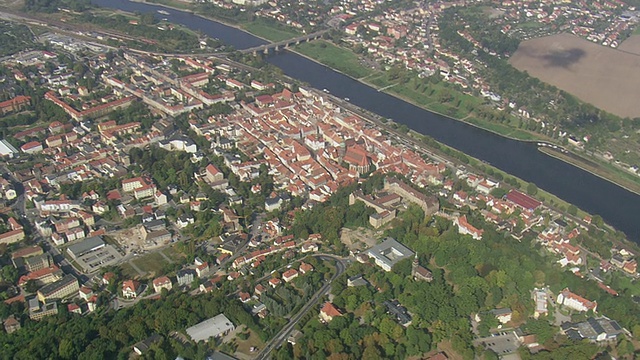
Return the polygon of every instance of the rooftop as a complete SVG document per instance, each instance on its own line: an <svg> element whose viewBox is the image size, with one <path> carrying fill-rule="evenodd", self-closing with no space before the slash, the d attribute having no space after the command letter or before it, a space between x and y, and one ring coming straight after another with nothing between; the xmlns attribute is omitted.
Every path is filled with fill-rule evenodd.
<svg viewBox="0 0 640 360"><path fill-rule="evenodd" d="M387 238L382 243L375 246L367 251L367 254L375 258L377 263L380 261L389 268L393 267L399 261L414 255L414 252L409 249L392 238Z"/></svg>
<svg viewBox="0 0 640 360"><path fill-rule="evenodd" d="M49 296L49 295L54 293L60 289L65 287L74 282L77 283L77 279L73 275L69 274L63 278L53 283L44 286L44 287L37 291L45 296Z"/></svg>
<svg viewBox="0 0 640 360"><path fill-rule="evenodd" d="M234 329L235 327L231 321L223 314L219 314L219 315L199 323L193 326L186 329L187 334L196 342L203 340L207 340L211 337L216 337L226 332Z"/></svg>
<svg viewBox="0 0 640 360"><path fill-rule="evenodd" d="M67 251L71 253L77 257L83 255L83 254L96 249L105 245L104 242L100 236L95 236L87 238L80 242L72 245L68 247Z"/></svg>

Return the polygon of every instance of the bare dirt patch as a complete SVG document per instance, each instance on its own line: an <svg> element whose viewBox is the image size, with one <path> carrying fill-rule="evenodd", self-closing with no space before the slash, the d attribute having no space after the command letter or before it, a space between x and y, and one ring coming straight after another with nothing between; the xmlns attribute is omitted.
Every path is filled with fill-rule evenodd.
<svg viewBox="0 0 640 360"><path fill-rule="evenodd" d="M584 101L592 104L597 107L622 117L640 117L640 108L637 99L640 89L640 40L635 40L626 47L635 49L639 54L605 47L569 34L560 34L522 42L516 53L511 57L510 62L514 67L572 94Z"/></svg>
<svg viewBox="0 0 640 360"><path fill-rule="evenodd" d="M121 230L108 234L112 237L122 246L128 249L128 251L138 250L142 250L143 248L147 248L144 243L144 235L138 226L130 228Z"/></svg>
<svg viewBox="0 0 640 360"><path fill-rule="evenodd" d="M239 330L235 331L236 336L239 332L248 332L251 334L247 340L243 340L235 336L234 340L237 345L236 351L234 354L235 357L242 360L247 360L252 359L255 355L256 351L264 346L264 342L251 330L248 329L243 325L238 328ZM254 347L254 351L250 350Z"/></svg>
<svg viewBox="0 0 640 360"><path fill-rule="evenodd" d="M351 229L347 228L343 228L341 232L341 242L345 244L352 252L357 250L362 251L376 245L377 239L380 235L379 233L372 230L363 228Z"/></svg>
<svg viewBox="0 0 640 360"><path fill-rule="evenodd" d="M638 55L640 55L640 35L632 35L621 44L618 48L621 51L630 53Z"/></svg>

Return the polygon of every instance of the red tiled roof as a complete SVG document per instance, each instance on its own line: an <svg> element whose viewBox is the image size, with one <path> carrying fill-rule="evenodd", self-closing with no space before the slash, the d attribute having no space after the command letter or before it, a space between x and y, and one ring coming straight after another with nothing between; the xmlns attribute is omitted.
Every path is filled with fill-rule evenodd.
<svg viewBox="0 0 640 360"><path fill-rule="evenodd" d="M507 199L520 206L526 209L535 209L541 205L541 203L527 195L515 190L511 190L507 195Z"/></svg>
<svg viewBox="0 0 640 360"><path fill-rule="evenodd" d="M153 285L156 286L161 286L165 284L170 284L171 282L171 280L166 276L162 276L153 280Z"/></svg>
<svg viewBox="0 0 640 360"><path fill-rule="evenodd" d="M327 302L323 307L320 311L328 316L333 317L341 316L342 315L340 311L334 307L335 306L331 303Z"/></svg>
<svg viewBox="0 0 640 360"><path fill-rule="evenodd" d="M33 254L39 254L43 252L42 248L36 245L20 249L17 250L12 253L12 258L15 259L20 257L24 257Z"/></svg>

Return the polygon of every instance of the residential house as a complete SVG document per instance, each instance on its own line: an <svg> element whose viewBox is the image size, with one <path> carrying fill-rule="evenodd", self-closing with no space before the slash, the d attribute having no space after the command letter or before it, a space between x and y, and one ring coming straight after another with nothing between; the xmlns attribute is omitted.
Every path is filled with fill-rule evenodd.
<svg viewBox="0 0 640 360"><path fill-rule="evenodd" d="M181 286L191 286L191 285L197 277L197 274L195 270L191 269L182 269L177 272L176 276L178 285Z"/></svg>
<svg viewBox="0 0 640 360"><path fill-rule="evenodd" d="M86 301L88 301L94 294L92 289L88 287L84 286L81 286L78 292L80 298Z"/></svg>
<svg viewBox="0 0 640 360"><path fill-rule="evenodd" d="M503 308L501 309L494 309L490 311L491 314L495 316L498 321L503 324L505 324L512 320L512 312L510 308Z"/></svg>
<svg viewBox="0 0 640 360"><path fill-rule="evenodd" d="M342 314L332 303L328 302L326 302L320 311L319 318L320 316L320 320L326 323L331 321L333 318L337 317L342 316Z"/></svg>
<svg viewBox="0 0 640 360"><path fill-rule="evenodd" d="M301 274L305 274L314 270L314 267L310 264L303 262L302 262L299 268L299 270Z"/></svg>
<svg viewBox="0 0 640 360"><path fill-rule="evenodd" d="M277 278L272 278L268 281L269 283L269 284L272 288L276 288L281 282L281 280Z"/></svg>
<svg viewBox="0 0 640 360"><path fill-rule="evenodd" d="M162 276L153 280L153 284L154 290L156 293L160 293L162 289L165 289L169 291L172 289L172 282L170 278L166 276Z"/></svg>
<svg viewBox="0 0 640 360"><path fill-rule="evenodd" d="M250 301L251 299L251 297L249 293L245 292L240 292L239 294L239 298L242 303L246 303Z"/></svg>
<svg viewBox="0 0 640 360"><path fill-rule="evenodd" d="M267 288L265 287L261 284L257 284L254 289L254 294L259 295L257 296L261 295L267 291Z"/></svg>
<svg viewBox="0 0 640 360"><path fill-rule="evenodd" d="M210 268L208 262L204 262L196 267L196 273L199 278L201 278L209 275L210 271Z"/></svg>
<svg viewBox="0 0 640 360"><path fill-rule="evenodd" d="M141 283L135 280L127 280L123 282L122 287L122 291L123 297L128 298L136 298L140 293L141 287Z"/></svg>
<svg viewBox="0 0 640 360"><path fill-rule="evenodd" d="M14 315L10 315L3 323L5 331L9 334L10 334L20 329L21 327L20 321L16 319Z"/></svg>
<svg viewBox="0 0 640 360"><path fill-rule="evenodd" d="M82 314L82 310L78 305L74 303L71 303L67 305L67 309L69 313L71 313Z"/></svg>
<svg viewBox="0 0 640 360"><path fill-rule="evenodd" d="M299 276L299 274L297 270L295 269L289 269L282 274L282 279L287 283L291 281L295 278Z"/></svg>
<svg viewBox="0 0 640 360"><path fill-rule="evenodd" d="M113 281L115 280L115 274L111 272L108 272L104 274L102 278L102 282L104 285L108 285Z"/></svg>

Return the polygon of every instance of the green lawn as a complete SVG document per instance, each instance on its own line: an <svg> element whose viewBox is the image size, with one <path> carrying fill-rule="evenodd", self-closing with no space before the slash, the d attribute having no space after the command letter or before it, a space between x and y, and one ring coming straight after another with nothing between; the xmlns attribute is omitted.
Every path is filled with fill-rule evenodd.
<svg viewBox="0 0 640 360"><path fill-rule="evenodd" d="M175 245L166 248L162 250L162 254L163 253L174 262L178 263L182 262L185 257L183 253L178 250Z"/></svg>
<svg viewBox="0 0 640 360"><path fill-rule="evenodd" d="M259 19L249 23L242 24L241 27L245 30L253 34L271 41L276 42L289 39L294 38L302 34L294 30L280 25L268 23Z"/></svg>
<svg viewBox="0 0 640 360"><path fill-rule="evenodd" d="M141 270L147 273L146 276L156 276L161 275L162 270L165 265L167 261L162 255L157 252L153 252L145 255L134 258L132 262ZM135 275L140 275L131 267L131 272ZM123 266L123 272L129 270Z"/></svg>
<svg viewBox="0 0 640 360"><path fill-rule="evenodd" d="M522 140L533 140L538 139L534 135L526 131L510 126L495 122L488 121L484 121L476 118L471 118L468 122L478 126L484 129L506 136Z"/></svg>
<svg viewBox="0 0 640 360"><path fill-rule="evenodd" d="M374 71L362 65L361 65L357 55L349 50L332 44L323 40L317 40L319 41L305 42L295 46L295 50L320 62L332 68L340 71L355 78L360 78L371 74Z"/></svg>
<svg viewBox="0 0 640 360"><path fill-rule="evenodd" d="M619 292L625 291L632 295L640 296L640 284L636 281L625 275L620 273L614 273L613 277L612 286L613 289Z"/></svg>
<svg viewBox="0 0 640 360"><path fill-rule="evenodd" d="M183 2L184 1L164 0L145 0L151 3L154 3L176 8L178 9L189 10L193 10L193 8L192 4Z"/></svg>
<svg viewBox="0 0 640 360"><path fill-rule="evenodd" d="M123 276L128 279L139 278L140 274L139 276L138 272L127 262L119 265Z"/></svg>

